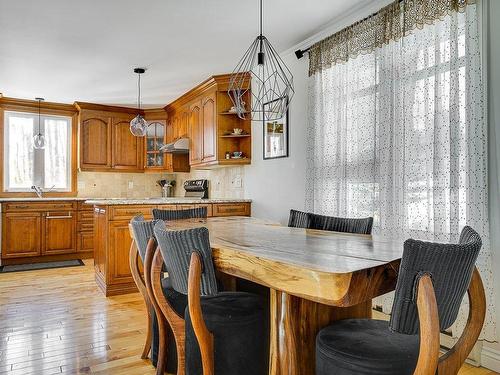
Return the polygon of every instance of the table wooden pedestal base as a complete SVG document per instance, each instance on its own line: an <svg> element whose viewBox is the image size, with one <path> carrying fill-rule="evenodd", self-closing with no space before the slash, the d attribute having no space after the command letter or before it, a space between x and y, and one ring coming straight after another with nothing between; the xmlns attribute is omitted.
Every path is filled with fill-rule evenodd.
<svg viewBox="0 0 500 375"><path fill-rule="evenodd" d="M371 300L351 307L334 307L318 303L291 295L271 288L270 293L270 362L269 375L315 375L315 343L317 332L334 321L349 318L371 318L372 307Z"/></svg>

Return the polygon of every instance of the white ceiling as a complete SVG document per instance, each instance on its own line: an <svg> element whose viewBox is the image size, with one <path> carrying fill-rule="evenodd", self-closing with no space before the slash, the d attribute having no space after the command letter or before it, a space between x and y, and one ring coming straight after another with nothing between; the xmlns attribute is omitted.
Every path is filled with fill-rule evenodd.
<svg viewBox="0 0 500 375"><path fill-rule="evenodd" d="M258 32L258 0L62 0L0 0L0 92L5 96L30 99L40 95L47 100L66 103L77 101L134 106L136 101L136 76L132 71L133 67L140 66L149 69L142 78L143 104L148 107L163 106L212 74L230 73ZM264 33L278 51L284 51L317 32L325 24L366 0L264 0Z"/></svg>

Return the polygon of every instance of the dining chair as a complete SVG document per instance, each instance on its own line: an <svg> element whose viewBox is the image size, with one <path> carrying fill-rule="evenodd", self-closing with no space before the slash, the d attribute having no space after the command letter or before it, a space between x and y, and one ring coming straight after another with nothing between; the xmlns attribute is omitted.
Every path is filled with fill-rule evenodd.
<svg viewBox="0 0 500 375"><path fill-rule="evenodd" d="M316 214L310 214L310 229L314 229L330 231L351 233L360 234L371 234L373 223L373 217L363 218L348 218L328 216Z"/></svg>
<svg viewBox="0 0 500 375"><path fill-rule="evenodd" d="M485 295L480 275L475 265L481 246L481 239L478 233L467 226L462 230L458 244L446 244L427 242L410 239L405 242L395 293L390 321L363 319L349 319L336 322L320 331L316 339L316 375L336 374L340 375L363 374L399 374L440 375L457 374L478 339L484 322L486 309ZM456 319L464 295L467 290L469 301L469 317L463 333L453 348L440 357L439 333L450 327Z"/></svg>
<svg viewBox="0 0 500 375"><path fill-rule="evenodd" d="M289 216L288 227L306 228L310 228L311 224L311 215L310 213L292 209L291 208Z"/></svg>
<svg viewBox="0 0 500 375"><path fill-rule="evenodd" d="M185 374L190 375L235 375L263 375L268 373L269 339L264 322L266 313L262 299L258 295L242 292L219 292L212 257L208 229L204 227L178 231L166 230L164 223L160 222L155 225L154 232L167 269L172 280L172 286L178 292L188 296L188 307L185 311Z"/></svg>
<svg viewBox="0 0 500 375"><path fill-rule="evenodd" d="M195 207L195 208L175 210L171 210L153 209L152 211L154 219L159 220L167 220L165 221L174 220L178 220L196 218L207 218L207 207Z"/></svg>
<svg viewBox="0 0 500 375"><path fill-rule="evenodd" d="M184 373L184 344L185 340L184 323L184 311L187 306L187 296L174 290L171 284L170 277L164 279L163 275L166 271L162 254L158 250L157 242L150 240L146 248L145 275L149 282L148 293L152 302L157 319L153 320L152 334L153 338L153 347L158 347L158 358L162 360L157 367L157 374L162 374L165 369L179 375ZM207 217L207 207L199 207L190 209L174 210L167 210L153 209L153 218L157 221L168 221ZM166 355L167 361L163 361Z"/></svg>
<svg viewBox="0 0 500 375"><path fill-rule="evenodd" d="M152 234L152 224L148 229L142 216L135 216L129 224L129 229L132 240L129 255L129 262L132 275L136 285L145 302L148 320L146 340L141 357L143 359L147 359L151 350L152 332L153 307L150 302L140 264L144 264L145 253L147 242ZM144 237L146 240L146 244L142 243Z"/></svg>
<svg viewBox="0 0 500 375"><path fill-rule="evenodd" d="M159 331L158 315L154 306L155 300L151 298L152 292L147 282L148 275L151 267L146 264L146 256L149 241L152 240L152 247L156 249L156 242L154 238L153 227L157 220L149 221L145 221L142 215L133 217L129 224L129 229L133 240L131 245L129 259L132 276L145 302L148 319L146 342L141 357L142 359L146 359L151 352L151 361L153 365L157 367L159 373L163 374L164 370L173 371L177 368L176 364L177 360L175 351L169 351L166 358L159 355L160 338ZM162 276L161 282L163 293L173 299L182 299L182 297L172 289L169 278ZM176 346L171 334L168 338L170 342L163 344L166 346ZM143 263L144 275L140 268L140 263ZM160 313L160 319L164 319Z"/></svg>

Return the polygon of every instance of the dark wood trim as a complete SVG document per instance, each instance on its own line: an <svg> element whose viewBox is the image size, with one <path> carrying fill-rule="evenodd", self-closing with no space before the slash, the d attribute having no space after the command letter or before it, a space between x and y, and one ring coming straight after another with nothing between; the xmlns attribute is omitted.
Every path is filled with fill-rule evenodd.
<svg viewBox="0 0 500 375"><path fill-rule="evenodd" d="M111 112L118 113L136 114L140 113L140 114L144 115L144 110L140 110L136 108L130 107L123 107L119 106L107 105L92 103L76 101L75 100L74 105L78 111L86 110Z"/></svg>
<svg viewBox="0 0 500 375"><path fill-rule="evenodd" d="M164 107L167 112L174 111L185 105L200 95L211 89L217 86L218 91L224 91L228 89L231 74L224 74L220 75L213 75L190 90ZM250 81L248 78L248 87L250 87Z"/></svg>
<svg viewBox="0 0 500 375"><path fill-rule="evenodd" d="M10 111L29 112L34 112L38 113L38 101L34 100L19 99L15 98L7 97L0 97L0 108ZM62 115L71 116L77 112L77 108L72 104L66 104L51 102L44 101L40 103L41 111L44 114Z"/></svg>

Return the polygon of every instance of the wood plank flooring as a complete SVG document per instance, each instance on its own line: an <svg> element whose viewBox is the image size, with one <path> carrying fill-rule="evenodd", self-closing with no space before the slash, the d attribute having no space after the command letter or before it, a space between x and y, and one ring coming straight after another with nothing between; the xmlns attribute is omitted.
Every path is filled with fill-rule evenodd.
<svg viewBox="0 0 500 375"><path fill-rule="evenodd" d="M94 280L93 262L89 259L84 267L78 267L0 274L0 375L31 375L73 374L154 375L154 369L147 360L141 360L140 356L146 332L145 308L142 299L138 293L106 298L98 290ZM492 375L497 373L484 369L466 366L461 370L460 375Z"/></svg>

